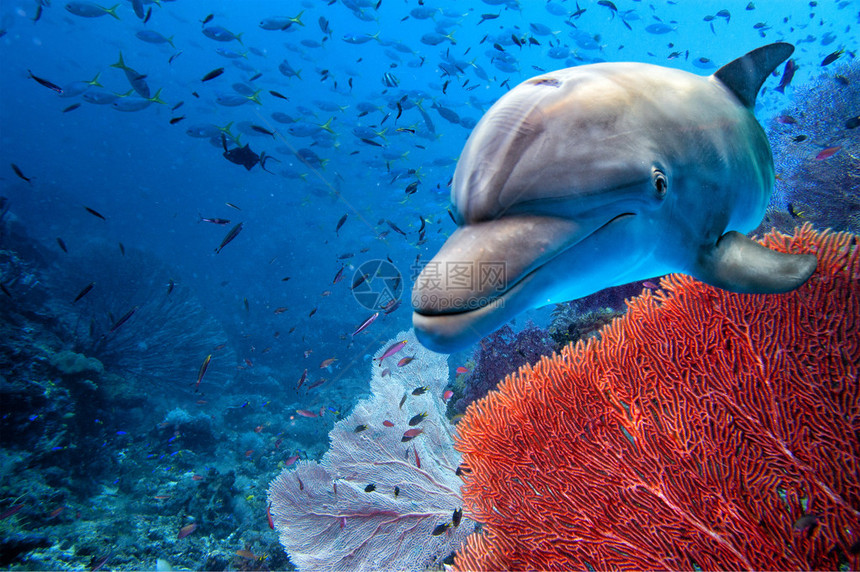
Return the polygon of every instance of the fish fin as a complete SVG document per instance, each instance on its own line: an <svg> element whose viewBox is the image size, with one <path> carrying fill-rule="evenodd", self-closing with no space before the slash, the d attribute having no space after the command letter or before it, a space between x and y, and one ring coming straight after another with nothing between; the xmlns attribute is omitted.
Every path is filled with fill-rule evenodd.
<svg viewBox="0 0 860 572"><path fill-rule="evenodd" d="M119 57L118 62L115 63L110 65L110 67L114 67L124 70L128 67L124 63L121 51L119 53Z"/></svg>
<svg viewBox="0 0 860 572"><path fill-rule="evenodd" d="M815 255L782 253L771 250L735 231L729 231L719 238L713 248L704 252L697 262L694 276L709 284L732 292L765 294L787 292L802 286L816 269L817 259Z"/></svg>
<svg viewBox="0 0 860 572"><path fill-rule="evenodd" d="M754 108L756 97L762 85L769 75L783 62L790 57L794 50L794 46L788 43L778 42L758 48L735 60L725 65L712 75L736 95L742 104L750 110Z"/></svg>
<svg viewBox="0 0 860 572"><path fill-rule="evenodd" d="M220 127L216 126L221 132L226 134L227 135L232 139L233 137L232 132L231 134L230 129L234 122L232 121L231 121L224 126Z"/></svg>
<svg viewBox="0 0 860 572"><path fill-rule="evenodd" d="M106 13L110 14L112 16L118 20L120 20L120 18L116 13L117 8L119 8L120 4L116 4L110 8L106 9L104 9Z"/></svg>
<svg viewBox="0 0 860 572"><path fill-rule="evenodd" d="M153 97L149 98L147 98L150 102L162 104L166 104L166 102L160 99L160 95L162 91L162 89L158 89Z"/></svg>
<svg viewBox="0 0 860 572"><path fill-rule="evenodd" d="M333 116L323 124L319 125L320 128L332 134L335 134L335 132L331 127L332 122L335 120L335 117Z"/></svg>
<svg viewBox="0 0 860 572"><path fill-rule="evenodd" d="M86 82L89 86L104 87L103 85L99 83L101 72L98 72L93 79L88 82Z"/></svg>

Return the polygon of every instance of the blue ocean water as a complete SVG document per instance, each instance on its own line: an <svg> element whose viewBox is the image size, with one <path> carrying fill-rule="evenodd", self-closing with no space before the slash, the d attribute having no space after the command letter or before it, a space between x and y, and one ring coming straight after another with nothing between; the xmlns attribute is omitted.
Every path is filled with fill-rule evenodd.
<svg viewBox="0 0 860 572"><path fill-rule="evenodd" d="M286 458L318 458L328 446L328 431L368 390L370 357L412 321L408 294L417 272L456 228L448 209L451 176L472 127L498 98L526 78L556 69L606 61L648 62L703 75L757 47L777 41L792 42L797 70L785 92L776 92L783 66L765 83L755 114L764 125L795 104L795 87L813 82L855 56L857 2L633 1L454 1L123 1L114 7L82 2L8 0L0 5L0 169L3 333L3 483L0 498L0 533L6 537L1 565L14 568L152 568L159 557L178 567L213 568L290 566L266 520L265 488ZM551 307L518 318L517 330L531 320L546 328ZM450 358L451 377L473 357L470 347ZM227 160L247 145L248 167ZM179 540L177 533L190 523L201 526ZM379 316L357 336L353 332L377 311ZM361 278L373 276L375 287L365 289ZM146 527L154 531L148 541L138 537ZM815 153L833 146L817 140ZM67 539L86 534L81 545ZM98 357L103 368L84 362Z"/></svg>

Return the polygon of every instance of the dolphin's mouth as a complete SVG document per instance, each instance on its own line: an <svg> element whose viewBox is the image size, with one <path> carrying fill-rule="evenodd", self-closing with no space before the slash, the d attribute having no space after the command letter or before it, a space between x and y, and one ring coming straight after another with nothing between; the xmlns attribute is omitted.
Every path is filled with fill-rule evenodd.
<svg viewBox="0 0 860 572"><path fill-rule="evenodd" d="M562 253L589 238L604 232L607 228L636 214L626 211L610 219L578 221L544 216L514 216L461 227L448 239L439 252L422 271L415 283L412 293L413 311L426 320L435 317L451 317L478 312L485 313L488 306L508 305L509 299L522 290L522 286L543 267Z"/></svg>

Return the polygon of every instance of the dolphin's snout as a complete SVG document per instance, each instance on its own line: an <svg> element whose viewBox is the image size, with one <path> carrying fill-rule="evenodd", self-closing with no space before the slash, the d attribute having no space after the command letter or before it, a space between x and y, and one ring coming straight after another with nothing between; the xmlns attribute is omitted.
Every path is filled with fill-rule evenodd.
<svg viewBox="0 0 860 572"><path fill-rule="evenodd" d="M512 216L506 218L470 224L455 231L432 260L427 263L415 282L412 293L412 304L415 312L425 315L441 315L473 311L489 305L533 270L552 258L581 236L583 227L577 222L565 219L535 216Z"/></svg>

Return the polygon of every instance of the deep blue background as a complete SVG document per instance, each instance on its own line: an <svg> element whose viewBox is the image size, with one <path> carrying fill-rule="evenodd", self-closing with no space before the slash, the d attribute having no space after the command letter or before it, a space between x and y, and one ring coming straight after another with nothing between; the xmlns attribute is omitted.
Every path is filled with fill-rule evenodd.
<svg viewBox="0 0 860 572"><path fill-rule="evenodd" d="M565 15L553 15L541 1L508 2L424 2L441 10L429 20L409 15L419 3L394 0L375 2L176 1L153 5L151 19L144 25L125 1L116 10L120 17L82 18L66 12L63 2L54 0L35 24L36 2L3 0L0 13L0 125L0 188L31 233L56 250L54 239L61 236L73 251L92 241L117 242L151 252L176 269L178 282L193 288L202 302L227 327L238 356L297 376L305 365L304 351L313 350L313 365L328 357L360 359L411 323L408 303L376 324L351 348L348 334L371 313L356 303L350 294L351 266L344 281L331 284L343 254L354 252L347 265L389 256L405 275L408 294L416 256L428 261L454 227L447 213L449 179L469 129L448 122L430 107L435 102L475 121L507 89L544 70L605 60L649 62L704 74L756 47L779 40L796 44L797 85L819 74L823 57L848 43L859 6L852 2L759 2L749 11L745 1L667 3L616 0L617 12L594 2L579 2L587 10L572 22L598 49L580 48ZM166 103L129 114L84 102L78 110L61 111L81 98L63 98L28 78L27 71L61 85L99 76L106 89L122 94L130 88L124 73L112 67L121 49L126 63L140 72ZM189 126L232 122L241 142L280 159L267 164L274 176L256 167L250 172L223 159L221 147L185 134ZM327 148L288 134L287 126L271 119L275 111L318 125L334 116ZM246 81L258 71L262 103L228 108L215 103L215 95L234 93L231 84ZM776 94L777 76L768 81L756 114L762 119L773 116L792 98L792 88ZM245 222L242 234L219 254L213 252L229 228L198 222L198 214ZM242 34L242 44L217 42L201 34L201 19L214 13L212 23ZM396 123L394 103L405 96L410 103L421 100L437 131L432 137L416 109L407 109ZM257 26L269 16L294 16L300 12L305 25L274 32ZM352 133L358 125L388 130L380 148L366 144ZM311 169L288 153L306 146L328 161L323 169ZM494 41L514 58L517 72L505 74L493 63ZM142 42L134 33L147 28L172 37L176 48ZM430 47L419 39L437 26L457 40ZM416 195L403 193L415 174L393 180L395 172L416 169L420 184ZM254 71L241 70L215 49L248 52L240 61ZM561 44L573 51L567 61L548 58L549 47ZM450 78L438 65L445 60L458 60L464 72ZM345 35L378 34L378 39L357 46L343 41ZM285 57L302 78L285 78L277 69ZM643 30L659 20L675 29L659 36ZM427 220L427 243L417 247L419 215ZM34 179L31 187L13 175L10 161ZM248 130L248 123L278 131L277 139ZM535 38L540 45L515 46L510 35ZM218 66L226 68L222 76L204 84L200 78ZM359 103L378 105L379 109L359 118ZM326 40L318 22L327 18L333 35ZM107 223L86 213L83 204L104 213ZM389 71L400 85L387 89L382 80ZM337 237L334 226L345 212L350 217ZM531 23L545 24L553 34L538 35ZM391 220L409 236L393 233L383 219ZM324 111L318 103L342 105L343 111ZM471 62L486 70L489 80L479 79ZM726 8L731 17L704 18ZM554 2L573 13L576 2ZM409 47L413 54L396 50L393 41ZM288 102L271 96L270 89L290 97ZM417 133L395 132L394 127L416 128ZM498 18L479 23L483 14L499 14ZM178 115L187 117L174 126L167 121ZM240 212L225 206L226 201L242 207Z"/></svg>

